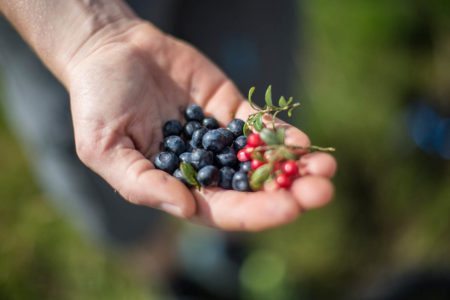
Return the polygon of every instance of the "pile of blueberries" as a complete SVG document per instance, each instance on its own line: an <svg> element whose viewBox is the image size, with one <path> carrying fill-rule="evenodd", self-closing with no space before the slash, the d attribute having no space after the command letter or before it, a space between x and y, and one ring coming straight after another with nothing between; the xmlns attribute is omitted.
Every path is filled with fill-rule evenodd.
<svg viewBox="0 0 450 300"><path fill-rule="evenodd" d="M200 106L193 104L186 108L184 113L186 122L183 126L179 120L168 120L163 127L164 140L162 146L163 152L158 153L154 161L156 168L171 174L184 183L190 186L179 167L181 162L189 163L197 171L196 179L201 186L206 187L218 186L224 189L231 189L239 191L250 191L248 176L251 166L250 161L239 162L236 154L246 146L247 138L243 134L244 121L240 119L233 119L226 128L220 128L217 120L212 117L205 117L203 110Z"/></svg>

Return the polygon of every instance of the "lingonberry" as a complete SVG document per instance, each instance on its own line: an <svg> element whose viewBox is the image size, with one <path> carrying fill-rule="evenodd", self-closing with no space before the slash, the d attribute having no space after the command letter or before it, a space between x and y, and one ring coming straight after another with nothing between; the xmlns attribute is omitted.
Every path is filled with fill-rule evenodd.
<svg viewBox="0 0 450 300"><path fill-rule="evenodd" d="M291 178L287 175L283 173L280 173L276 178L276 183L277 183L279 187L284 188L288 188L290 187L292 183Z"/></svg>
<svg viewBox="0 0 450 300"><path fill-rule="evenodd" d="M259 134L255 133L251 133L247 138L247 146L252 147L257 147L263 144L263 142Z"/></svg>
<svg viewBox="0 0 450 300"><path fill-rule="evenodd" d="M265 164L267 163L256 159L253 159L251 162L251 169L254 170L258 169L260 167Z"/></svg>
<svg viewBox="0 0 450 300"><path fill-rule="evenodd" d="M282 164L281 169L283 173L289 176L293 176L298 175L299 170L298 167L297 163L293 160L288 160Z"/></svg>
<svg viewBox="0 0 450 300"><path fill-rule="evenodd" d="M241 162L245 162L250 160L251 158L251 153L247 152L245 148L240 150L239 150L237 154L237 159Z"/></svg>

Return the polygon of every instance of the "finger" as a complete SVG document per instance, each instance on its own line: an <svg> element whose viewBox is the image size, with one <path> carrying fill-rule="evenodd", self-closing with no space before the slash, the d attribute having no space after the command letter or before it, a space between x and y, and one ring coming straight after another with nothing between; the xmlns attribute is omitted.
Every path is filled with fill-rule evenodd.
<svg viewBox="0 0 450 300"><path fill-rule="evenodd" d="M258 231L274 227L291 222L300 214L300 206L290 192L282 190L271 192L255 192L219 191L219 189L210 189L201 194L196 192L197 206L197 213L194 220L198 222L225 230L238 231Z"/></svg>
<svg viewBox="0 0 450 300"><path fill-rule="evenodd" d="M316 176L306 176L295 180L291 188L291 192L295 197L302 208L309 209L321 207L328 203L331 199L333 195L334 189L332 183L327 179L322 177Z"/></svg>
<svg viewBox="0 0 450 300"><path fill-rule="evenodd" d="M302 176L307 175L311 175L322 176L330 178L334 176L337 168L337 163L333 156L326 153L317 152L313 153L307 154L300 158L300 173Z"/></svg>
<svg viewBox="0 0 450 300"><path fill-rule="evenodd" d="M127 200L132 203L139 205L144 205L162 210L179 217L188 217L195 213L195 202L193 197L189 190L180 182L165 172L155 169L153 164L139 152L132 148L120 145L101 153L92 152L92 154L79 156L85 158L84 162L102 177Z"/></svg>

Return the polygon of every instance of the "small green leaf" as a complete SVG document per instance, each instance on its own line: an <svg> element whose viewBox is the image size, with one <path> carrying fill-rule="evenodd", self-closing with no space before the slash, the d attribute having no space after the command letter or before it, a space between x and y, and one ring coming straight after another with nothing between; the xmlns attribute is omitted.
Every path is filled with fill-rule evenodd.
<svg viewBox="0 0 450 300"><path fill-rule="evenodd" d="M285 138L285 128L280 128L276 129L276 134L278 142L278 144L284 144Z"/></svg>
<svg viewBox="0 0 450 300"><path fill-rule="evenodd" d="M255 87L254 86L249 89L248 97L248 101L251 102L252 102L252 96L255 90Z"/></svg>
<svg viewBox="0 0 450 300"><path fill-rule="evenodd" d="M287 105L290 105L293 101L294 100L293 97L289 97L288 102L287 100Z"/></svg>
<svg viewBox="0 0 450 300"><path fill-rule="evenodd" d="M243 133L246 137L247 136L251 133L251 130L247 121L244 125L243 129Z"/></svg>
<svg viewBox="0 0 450 300"><path fill-rule="evenodd" d="M292 117L292 111L296 108L294 107L293 107L287 111L289 112L287 113L289 117Z"/></svg>
<svg viewBox="0 0 450 300"><path fill-rule="evenodd" d="M254 151L252 154L252 158L259 161L263 161L261 162L265 161L264 157L262 153L258 151Z"/></svg>
<svg viewBox="0 0 450 300"><path fill-rule="evenodd" d="M299 156L288 149L284 147L282 148L284 149L280 149L279 153L284 159L289 160L298 160L299 158Z"/></svg>
<svg viewBox="0 0 450 300"><path fill-rule="evenodd" d="M263 141L268 145L275 145L279 144L277 136L274 130L271 130L267 128L265 128L261 131L260 135Z"/></svg>
<svg viewBox="0 0 450 300"><path fill-rule="evenodd" d="M256 171L251 175L250 182L250 187L255 191L260 190L267 179L269 179L271 173L274 167L270 164L266 164L256 169Z"/></svg>
<svg viewBox="0 0 450 300"><path fill-rule="evenodd" d="M269 85L266 91L265 96L265 103L266 103L268 107L272 107L273 105L272 98L271 85Z"/></svg>
<svg viewBox="0 0 450 300"><path fill-rule="evenodd" d="M260 113L255 117L254 126L255 130L259 132L264 128L263 122L262 119L263 115L264 114Z"/></svg>
<svg viewBox="0 0 450 300"><path fill-rule="evenodd" d="M258 110L258 107L255 106L252 99L252 96L255 90L255 87L251 87L248 94L248 100L250 105L253 109Z"/></svg>
<svg viewBox="0 0 450 300"><path fill-rule="evenodd" d="M190 163L182 162L180 165L180 169L183 175L183 176L189 184L197 188L198 189L200 189L200 185L197 180L196 177L197 174L195 170L191 164Z"/></svg>
<svg viewBox="0 0 450 300"><path fill-rule="evenodd" d="M281 96L279 99L278 103L279 107L283 108L287 106L287 102L284 96Z"/></svg>

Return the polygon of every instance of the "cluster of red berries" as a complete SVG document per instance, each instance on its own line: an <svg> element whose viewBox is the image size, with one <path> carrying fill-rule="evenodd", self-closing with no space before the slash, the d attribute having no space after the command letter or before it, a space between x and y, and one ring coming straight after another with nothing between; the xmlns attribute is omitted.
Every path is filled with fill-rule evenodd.
<svg viewBox="0 0 450 300"><path fill-rule="evenodd" d="M250 162L251 169L250 173L269 163L273 165L272 172L272 177L279 188L290 188L294 179L299 176L299 167L298 169L297 161L275 158L275 162L270 156L270 150L265 149L265 144L258 133L252 133L247 138L247 142L245 147L238 151L237 158L240 162Z"/></svg>

